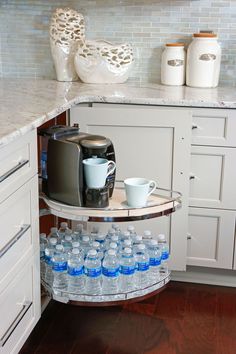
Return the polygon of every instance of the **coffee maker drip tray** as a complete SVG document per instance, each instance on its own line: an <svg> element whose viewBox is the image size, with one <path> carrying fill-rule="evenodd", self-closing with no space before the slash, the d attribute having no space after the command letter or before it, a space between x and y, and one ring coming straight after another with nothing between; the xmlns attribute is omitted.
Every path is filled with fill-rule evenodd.
<svg viewBox="0 0 236 354"><path fill-rule="evenodd" d="M77 207L63 204L59 202L49 199L43 192L40 196L46 203L50 213L56 216L68 219L80 221L105 222L113 222L132 221L149 219L158 217L169 214L181 207L181 193L174 191L160 188L156 188L155 192L150 196L145 207L137 208L129 207L126 202L125 191L123 187L120 187L117 182L114 189L112 198L109 199L109 206L103 208L83 207Z"/></svg>

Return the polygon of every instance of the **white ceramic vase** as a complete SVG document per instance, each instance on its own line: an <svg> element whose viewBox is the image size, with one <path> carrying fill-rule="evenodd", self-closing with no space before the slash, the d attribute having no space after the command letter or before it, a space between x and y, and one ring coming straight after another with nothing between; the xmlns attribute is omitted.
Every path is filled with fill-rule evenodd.
<svg viewBox="0 0 236 354"><path fill-rule="evenodd" d="M101 40L85 40L78 48L74 61L76 71L81 80L86 83L123 83L128 79L132 65L134 60L133 55L133 51L131 45L126 43L117 45Z"/></svg>
<svg viewBox="0 0 236 354"><path fill-rule="evenodd" d="M54 62L57 78L58 81L74 81L79 80L74 66L74 57L80 42L84 41L85 35L85 28L84 19L83 15L72 9L68 8L57 8L52 16L50 26L50 41L51 51Z"/></svg>

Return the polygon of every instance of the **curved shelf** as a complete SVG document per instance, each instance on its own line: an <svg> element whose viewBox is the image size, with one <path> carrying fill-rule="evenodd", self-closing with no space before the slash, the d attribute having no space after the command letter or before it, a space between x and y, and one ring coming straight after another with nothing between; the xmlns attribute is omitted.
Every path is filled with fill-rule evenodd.
<svg viewBox="0 0 236 354"><path fill-rule="evenodd" d="M56 216L72 220L99 222L115 222L144 220L146 219L155 218L172 213L177 209L181 207L181 193L174 191L161 188L157 188L155 192L148 198L147 206L140 208L134 208L130 207L126 204L125 191L123 187L115 187L112 198L109 201L109 206L106 208L95 208L77 207L64 204L48 198L45 194L41 194L40 196L44 201L46 203L50 213Z"/></svg>
<svg viewBox="0 0 236 354"><path fill-rule="evenodd" d="M137 302L143 300L147 298L155 295L165 289L166 285L170 280L170 272L164 276L158 282L147 287L143 289L139 289L125 293L121 293L112 295L105 294L101 295L97 295L79 294L70 293L66 291L50 287L42 278L42 284L54 300L67 304L67 303L80 306L112 306L119 305L123 304L127 302Z"/></svg>

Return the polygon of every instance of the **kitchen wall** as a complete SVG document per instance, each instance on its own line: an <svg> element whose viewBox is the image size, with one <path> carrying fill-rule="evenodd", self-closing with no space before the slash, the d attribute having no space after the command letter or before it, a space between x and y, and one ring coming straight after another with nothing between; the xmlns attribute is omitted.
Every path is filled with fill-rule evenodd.
<svg viewBox="0 0 236 354"><path fill-rule="evenodd" d="M236 0L139 0L67 0L61 1L33 0L0 0L0 77L25 77L56 78L50 53L48 29L51 14L56 7L71 7L84 14L86 21L86 34L88 38L104 39L114 42L131 42L135 50L136 60L131 76L130 81L135 83L158 82L160 78L160 59L163 46L166 42L180 40L189 43L192 33L201 30L211 29L218 33L223 52L220 81L223 85L236 85Z"/></svg>

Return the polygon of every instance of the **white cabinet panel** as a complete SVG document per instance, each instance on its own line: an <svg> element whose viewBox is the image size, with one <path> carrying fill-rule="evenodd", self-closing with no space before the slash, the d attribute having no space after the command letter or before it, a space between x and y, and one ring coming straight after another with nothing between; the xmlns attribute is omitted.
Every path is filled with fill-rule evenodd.
<svg viewBox="0 0 236 354"><path fill-rule="evenodd" d="M0 333L0 354L17 354L21 347L40 317L40 295L39 262L39 257L30 257L29 263L28 261L23 268L18 269L13 280L9 284L8 286L3 289L0 288L0 306L1 310Z"/></svg>
<svg viewBox="0 0 236 354"><path fill-rule="evenodd" d="M191 173L190 188L190 206L205 207L210 207L228 209L236 209L236 190L232 184L236 179L236 149L234 148L213 147L199 146L192 146L191 153L191 165L190 169Z"/></svg>
<svg viewBox="0 0 236 354"><path fill-rule="evenodd" d="M0 228L1 232L0 241L0 269L5 270L0 272L0 287L6 276L7 277L11 271L12 272L19 267L19 262L21 258L27 255L32 256L35 250L39 250L38 225L38 179L36 175L33 179L19 189L8 198L4 202L0 203Z"/></svg>
<svg viewBox="0 0 236 354"><path fill-rule="evenodd" d="M93 104L93 107L78 106L71 109L70 114L70 124L79 123L81 131L97 134L104 135L110 138L114 144L117 162L117 180L122 180L128 177L145 177L156 180L159 187L173 189L183 193L182 204L182 208L174 213L165 224L164 228L158 226L158 221L140 222L136 224L137 231L141 233L145 229L150 229L155 234L160 233L160 230L166 230L166 234L169 239L171 250L171 269L184 270L186 265L187 227L188 200L189 184L189 166L190 150L191 128L191 111L187 109L181 109L160 107L125 105Z"/></svg>
<svg viewBox="0 0 236 354"><path fill-rule="evenodd" d="M192 144L201 145L223 146L232 147L236 147L236 138L235 134L236 128L236 115L235 110L213 109L193 109Z"/></svg>
<svg viewBox="0 0 236 354"><path fill-rule="evenodd" d="M22 137L0 149L0 202L6 198L37 173L37 149L36 130L30 132Z"/></svg>
<svg viewBox="0 0 236 354"><path fill-rule="evenodd" d="M233 259L234 245L235 219L236 213L232 211L197 208L189 208L189 229L190 237L188 241L187 256L187 264L191 265L218 268L232 269Z"/></svg>

